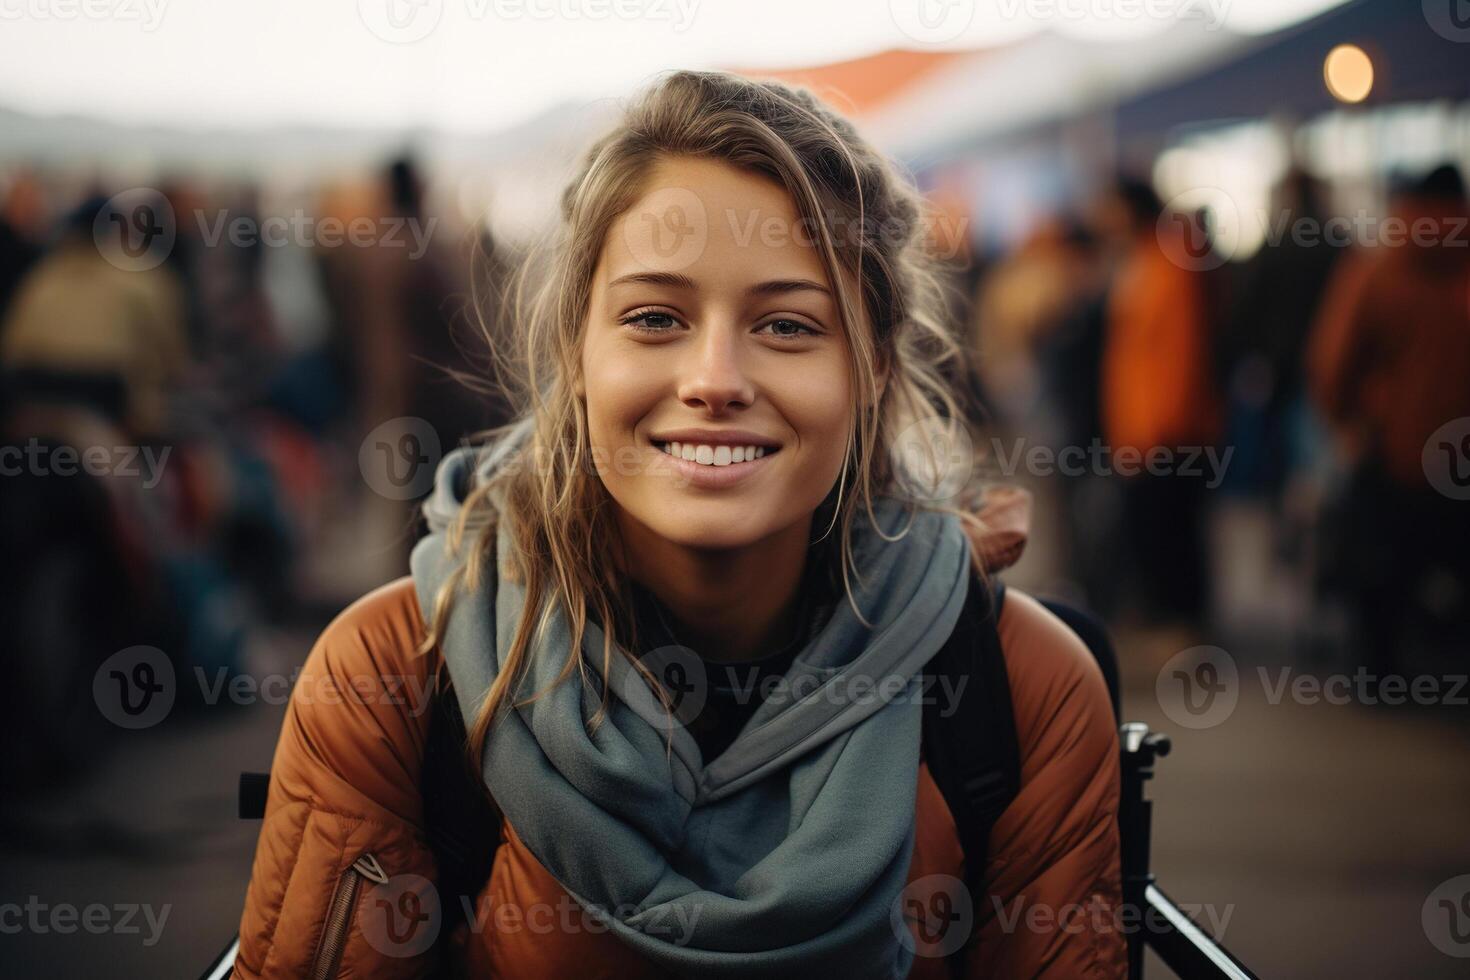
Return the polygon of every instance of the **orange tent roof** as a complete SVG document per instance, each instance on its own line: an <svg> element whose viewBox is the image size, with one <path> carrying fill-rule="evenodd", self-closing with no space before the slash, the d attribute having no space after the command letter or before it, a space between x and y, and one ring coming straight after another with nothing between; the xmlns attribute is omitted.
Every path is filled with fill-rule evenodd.
<svg viewBox="0 0 1470 980"><path fill-rule="evenodd" d="M860 116L873 111L911 85L956 60L974 56L974 51L931 51L889 50L860 58L803 68L775 69L756 69L734 68L733 72L755 78L769 78L806 86L843 113L852 116Z"/></svg>

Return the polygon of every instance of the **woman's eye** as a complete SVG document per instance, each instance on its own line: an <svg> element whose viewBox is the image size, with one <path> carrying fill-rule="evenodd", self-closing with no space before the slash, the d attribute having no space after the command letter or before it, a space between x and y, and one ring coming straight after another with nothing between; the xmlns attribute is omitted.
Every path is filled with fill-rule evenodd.
<svg viewBox="0 0 1470 980"><path fill-rule="evenodd" d="M676 322L673 316L669 314L653 311L634 314L621 320L623 324L631 326L635 329L647 332L664 332L675 326Z"/></svg>
<svg viewBox="0 0 1470 980"><path fill-rule="evenodd" d="M781 319L766 323L762 329L769 328L773 336L785 338L796 338L804 336L816 336L818 332L802 322L788 319Z"/></svg>

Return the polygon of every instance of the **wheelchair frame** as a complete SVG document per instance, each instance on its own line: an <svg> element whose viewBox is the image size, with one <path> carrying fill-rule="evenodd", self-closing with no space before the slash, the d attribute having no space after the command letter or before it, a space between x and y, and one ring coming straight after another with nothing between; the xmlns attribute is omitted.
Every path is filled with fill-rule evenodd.
<svg viewBox="0 0 1470 980"><path fill-rule="evenodd" d="M1171 752L1169 737L1152 731L1143 722L1127 722L1120 726L1121 774L1121 794L1119 811L1124 909L1138 910L1139 928L1127 934L1130 980L1140 980L1144 975L1144 952L1150 947L1181 980L1257 980L1256 975L1187 915L1157 885L1149 864L1153 801L1146 797L1144 784L1153 777L1156 761Z"/></svg>

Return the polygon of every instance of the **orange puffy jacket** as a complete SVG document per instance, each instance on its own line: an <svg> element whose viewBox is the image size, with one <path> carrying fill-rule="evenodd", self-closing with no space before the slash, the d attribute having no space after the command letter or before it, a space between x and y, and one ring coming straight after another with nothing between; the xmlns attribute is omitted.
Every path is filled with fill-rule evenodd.
<svg viewBox="0 0 1470 980"><path fill-rule="evenodd" d="M1200 274L1177 266L1152 232L1136 246L1121 268L1108 300L1106 337L1101 368L1103 436L1114 451L1128 449L1145 456L1156 447L1209 446L1219 438L1223 412L1211 378L1210 334Z"/></svg>
<svg viewBox="0 0 1470 980"><path fill-rule="evenodd" d="M234 977L392 978L437 975L525 978L640 978L660 975L620 940L587 917L503 821L493 870L467 926L459 909L432 905L435 860L425 838L420 780L438 657L415 652L426 632L410 578L403 578L357 601L328 627L309 656L292 696L274 760L267 806L242 921ZM1108 692L1095 660L1076 636L1032 598L1009 589L999 625L1021 751L1021 790L992 830L984 896L976 896L964 958L967 977L1120 978L1126 976L1125 942L1114 915L1121 904L1118 829L1118 747ZM963 856L951 814L925 766L920 765L910 882L938 875L964 880ZM911 978L949 977L946 960L919 954ZM458 922L448 943L432 943L439 930Z"/></svg>

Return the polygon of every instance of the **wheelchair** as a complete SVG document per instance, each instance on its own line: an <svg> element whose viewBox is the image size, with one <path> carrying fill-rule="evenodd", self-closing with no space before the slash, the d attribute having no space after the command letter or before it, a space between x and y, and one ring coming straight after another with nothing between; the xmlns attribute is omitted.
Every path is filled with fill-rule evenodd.
<svg viewBox="0 0 1470 980"><path fill-rule="evenodd" d="M1147 797L1145 783L1153 777L1156 763L1171 752L1168 735L1152 731L1144 722L1124 722L1119 726L1121 790L1119 812L1124 927L1127 943L1129 980L1143 980L1145 952L1150 949L1179 980L1257 980L1257 976L1185 912L1159 887L1149 864L1153 801ZM1120 716L1120 686L1117 656L1103 625L1085 613L1045 599L1042 603L1076 633L1096 657L1109 689L1116 718ZM269 781L268 774L242 773L240 783L240 817L257 820L263 816ZM236 937L205 973L201 980L224 980L230 976L239 943Z"/></svg>

